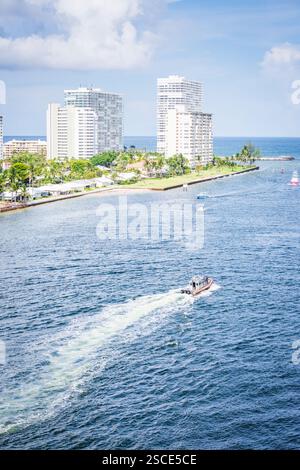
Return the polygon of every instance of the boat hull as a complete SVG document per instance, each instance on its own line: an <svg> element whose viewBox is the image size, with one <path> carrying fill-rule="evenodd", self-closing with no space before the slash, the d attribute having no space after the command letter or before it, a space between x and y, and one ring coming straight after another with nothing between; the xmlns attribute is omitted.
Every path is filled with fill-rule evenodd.
<svg viewBox="0 0 300 470"><path fill-rule="evenodd" d="M210 289L213 283L213 279L212 278L208 278L208 282L205 286L189 291L187 289L183 289L182 288L181 293L192 296L193 297L197 297L202 293Z"/></svg>
<svg viewBox="0 0 300 470"><path fill-rule="evenodd" d="M191 293L192 296L195 297L199 296L202 293L206 291L211 288L211 287L213 283L213 279L211 278L209 278L209 281L207 285L203 287L198 289Z"/></svg>

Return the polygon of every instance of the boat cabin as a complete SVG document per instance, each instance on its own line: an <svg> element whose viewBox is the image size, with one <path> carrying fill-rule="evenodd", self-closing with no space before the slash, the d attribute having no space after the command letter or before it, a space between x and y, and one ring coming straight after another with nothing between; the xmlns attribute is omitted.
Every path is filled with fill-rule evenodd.
<svg viewBox="0 0 300 470"><path fill-rule="evenodd" d="M193 289L198 289L206 286L209 282L209 280L207 276L194 276L191 281L191 283L190 283Z"/></svg>

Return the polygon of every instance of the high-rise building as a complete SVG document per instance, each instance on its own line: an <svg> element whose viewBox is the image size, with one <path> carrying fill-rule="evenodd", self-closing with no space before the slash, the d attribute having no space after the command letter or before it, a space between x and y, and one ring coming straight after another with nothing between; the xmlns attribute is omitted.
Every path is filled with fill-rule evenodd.
<svg viewBox="0 0 300 470"><path fill-rule="evenodd" d="M123 147L123 100L121 95L114 93L105 92L97 88L80 88L76 89L65 90L65 106L91 108L96 112L98 119L98 153L107 150L121 150Z"/></svg>
<svg viewBox="0 0 300 470"><path fill-rule="evenodd" d="M166 123L168 111L176 108L176 106L185 106L187 111L194 112L200 112L202 109L202 98L203 94L202 87L202 83L195 81L190 81L183 77L175 75L172 75L167 78L159 78L157 82L157 151L165 155L166 149Z"/></svg>
<svg viewBox="0 0 300 470"><path fill-rule="evenodd" d="M0 116L0 160L4 159L3 158L3 118L4 117Z"/></svg>
<svg viewBox="0 0 300 470"><path fill-rule="evenodd" d="M188 159L192 168L198 164L205 165L213 159L212 117L212 115L200 112L188 112L184 106L179 106L174 109L168 111L166 122L166 146L165 155L169 157L180 153Z"/></svg>
<svg viewBox="0 0 300 470"><path fill-rule="evenodd" d="M14 139L7 142L3 145L3 156L4 160L8 160L15 154L26 152L33 154L37 154L41 155L46 156L47 148L47 142L40 140L18 140Z"/></svg>
<svg viewBox="0 0 300 470"><path fill-rule="evenodd" d="M209 162L213 158L212 135L212 116L202 112L203 92L202 82L192 81L180 76L174 75L167 78L159 78L157 82L157 151L167 156L181 153L190 160L191 167L198 161L205 163Z"/></svg>
<svg viewBox="0 0 300 470"><path fill-rule="evenodd" d="M92 108L88 107L82 107L66 106L62 107L58 104L53 103L48 106L47 117L47 157L50 159L56 158L60 159L73 158L89 158L98 153L98 116Z"/></svg>

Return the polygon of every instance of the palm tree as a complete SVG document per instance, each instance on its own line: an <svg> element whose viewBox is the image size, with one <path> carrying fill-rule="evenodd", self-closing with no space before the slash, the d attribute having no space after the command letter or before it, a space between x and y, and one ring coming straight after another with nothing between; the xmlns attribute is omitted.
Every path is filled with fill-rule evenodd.
<svg viewBox="0 0 300 470"><path fill-rule="evenodd" d="M161 175L161 171L164 166L166 162L164 155L158 154L154 160L153 158L153 168L160 177Z"/></svg>
<svg viewBox="0 0 300 470"><path fill-rule="evenodd" d="M18 163L22 163L28 165L29 179L29 184L33 187L37 176L41 176L46 166L46 158L42 155L36 154L32 154L28 152L24 152L22 153L18 153L13 155L11 159L11 164Z"/></svg>
<svg viewBox="0 0 300 470"><path fill-rule="evenodd" d="M260 155L260 150L255 148L255 147L252 143L248 143L250 144L245 145L242 150L240 154L239 153L240 160L250 164L253 164L255 160L259 158L261 154Z"/></svg>

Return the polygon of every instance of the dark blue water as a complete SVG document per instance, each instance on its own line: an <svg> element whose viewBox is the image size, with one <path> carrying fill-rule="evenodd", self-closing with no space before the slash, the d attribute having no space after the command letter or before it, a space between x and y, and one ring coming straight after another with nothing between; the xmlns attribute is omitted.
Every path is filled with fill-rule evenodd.
<svg viewBox="0 0 300 470"><path fill-rule="evenodd" d="M262 155L267 156L273 156L290 155L300 159L300 138L272 138L242 137L214 137L214 151L215 155L226 156L230 156L240 151L244 145L250 142L261 150ZM156 149L156 137L142 137L124 137L124 144L128 147L132 145L136 146L136 148L145 149L155 151Z"/></svg>
<svg viewBox="0 0 300 470"><path fill-rule="evenodd" d="M179 189L163 193L138 193L129 195L129 202L142 203L147 209L152 201L177 202L195 202L197 193L205 191L210 197L205 200L205 248L192 250L180 241L100 241L95 232L100 217L95 212L101 203L118 204L118 195L94 195L1 215L1 288L0 339L7 343L7 363L1 369L0 448L81 449L151 448L300 449L300 366L292 363L292 342L300 338L299 276L299 189L289 188L288 182L293 171L300 168L300 161L262 164L260 171L191 187L186 194ZM216 283L213 291L194 302L173 290L184 285L193 273L206 273L214 277Z"/></svg>
<svg viewBox="0 0 300 470"><path fill-rule="evenodd" d="M267 156L274 156L289 155L300 159L300 138L272 138L242 137L214 137L214 154L222 156L230 156L240 151L244 145L250 142L261 150L262 155ZM156 151L156 137L150 136L124 136L124 145L128 147L133 146L139 149L145 149L149 151ZM17 137L7 137L3 137L5 142L14 138L18 139L33 140L37 139L46 140L45 136Z"/></svg>

